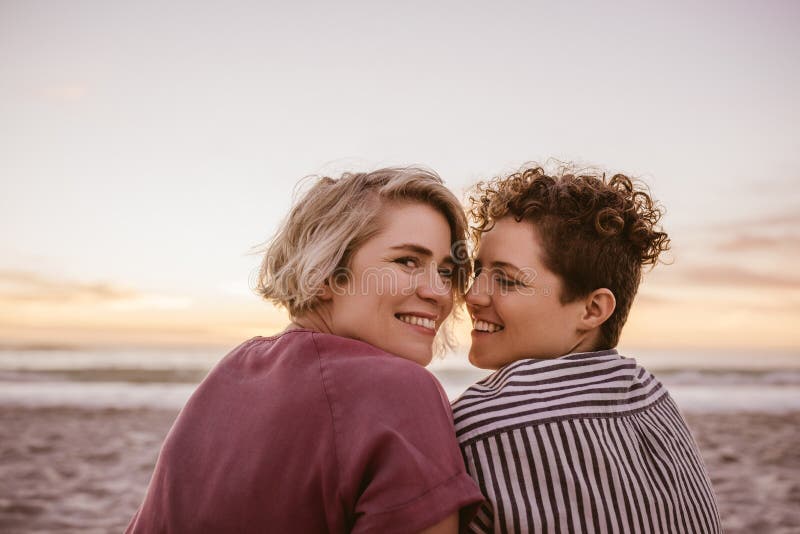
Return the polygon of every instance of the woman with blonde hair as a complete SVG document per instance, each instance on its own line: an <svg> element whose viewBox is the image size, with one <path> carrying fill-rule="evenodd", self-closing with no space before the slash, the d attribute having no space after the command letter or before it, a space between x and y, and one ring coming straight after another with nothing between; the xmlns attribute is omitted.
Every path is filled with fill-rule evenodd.
<svg viewBox="0 0 800 534"><path fill-rule="evenodd" d="M292 322L280 335L253 338L233 350L206 377L181 412L163 446L143 504L128 527L128 532L456 532L459 512L470 510L484 498L466 473L455 437L449 404L439 383L423 366L430 362L435 348L448 343L442 324L463 296L471 269L464 247L467 225L460 203L435 174L419 167L381 169L370 173L346 173L337 179L322 178L297 202L267 248L259 277L258 293L288 310Z"/></svg>

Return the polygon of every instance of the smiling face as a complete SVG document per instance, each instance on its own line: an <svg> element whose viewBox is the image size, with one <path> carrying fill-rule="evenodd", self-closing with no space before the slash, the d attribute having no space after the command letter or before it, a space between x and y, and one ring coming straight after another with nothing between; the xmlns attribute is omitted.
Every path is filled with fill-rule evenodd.
<svg viewBox="0 0 800 534"><path fill-rule="evenodd" d="M386 205L381 217L381 231L361 246L353 256L347 279L331 281L324 307L328 307L330 332L336 335L362 340L383 350L425 365L431 362L434 336L453 307L453 294L450 281L455 270L451 257L451 231L445 216L430 206L422 203L393 203Z"/></svg>
<svg viewBox="0 0 800 534"><path fill-rule="evenodd" d="M563 305L560 301L562 283L558 276L546 267L543 260L543 250L535 226L527 221L518 222L512 217L505 217L496 221L493 228L482 235L475 265L475 279L466 296L467 307L473 320L472 341L469 358L473 365L486 369L497 369L516 360L527 358L553 358L574 352L584 337L578 328L585 306L581 299Z"/></svg>

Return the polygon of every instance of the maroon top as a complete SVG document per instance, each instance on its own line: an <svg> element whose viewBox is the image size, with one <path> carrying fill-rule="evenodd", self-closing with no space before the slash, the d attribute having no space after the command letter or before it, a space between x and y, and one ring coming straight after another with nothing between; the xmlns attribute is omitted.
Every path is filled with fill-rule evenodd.
<svg viewBox="0 0 800 534"><path fill-rule="evenodd" d="M316 532L414 532L433 525L453 513L484 500L476 485L467 475L455 436L450 406L438 381L422 366L359 341L305 330L293 330L271 338L253 338L235 349L212 370L186 404L164 442L145 499L126 532Z"/></svg>

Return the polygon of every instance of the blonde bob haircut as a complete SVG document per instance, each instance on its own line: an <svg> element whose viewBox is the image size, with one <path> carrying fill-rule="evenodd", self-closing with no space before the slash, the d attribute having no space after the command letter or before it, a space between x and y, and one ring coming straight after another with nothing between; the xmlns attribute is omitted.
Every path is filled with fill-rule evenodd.
<svg viewBox="0 0 800 534"><path fill-rule="evenodd" d="M471 266L466 246L468 226L464 209L452 192L444 186L442 179L434 172L425 168L412 166L400 168L385 168L367 173L345 173L339 178L321 177L297 200L271 240L267 242L255 290L261 297L287 309L291 317L299 317L319 304L319 293L327 281L347 276L352 258L358 249L381 230L381 214L386 203L418 202L431 206L447 219L451 234L451 254L457 270L453 279L454 305L462 303L471 271ZM443 338L437 343L440 349L453 346L451 328L442 328Z"/></svg>

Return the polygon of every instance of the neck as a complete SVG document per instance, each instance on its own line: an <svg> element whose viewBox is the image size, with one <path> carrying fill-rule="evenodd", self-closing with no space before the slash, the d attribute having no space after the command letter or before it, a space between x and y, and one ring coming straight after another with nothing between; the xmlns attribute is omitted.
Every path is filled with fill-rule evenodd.
<svg viewBox="0 0 800 534"><path fill-rule="evenodd" d="M566 354L593 352L598 350L598 345L599 333L596 329L589 332L587 332L578 339L574 345Z"/></svg>
<svg viewBox="0 0 800 534"><path fill-rule="evenodd" d="M292 321L284 331L292 330L300 328L328 334L334 334L332 327L331 315L325 306L321 304L301 315L291 317Z"/></svg>

